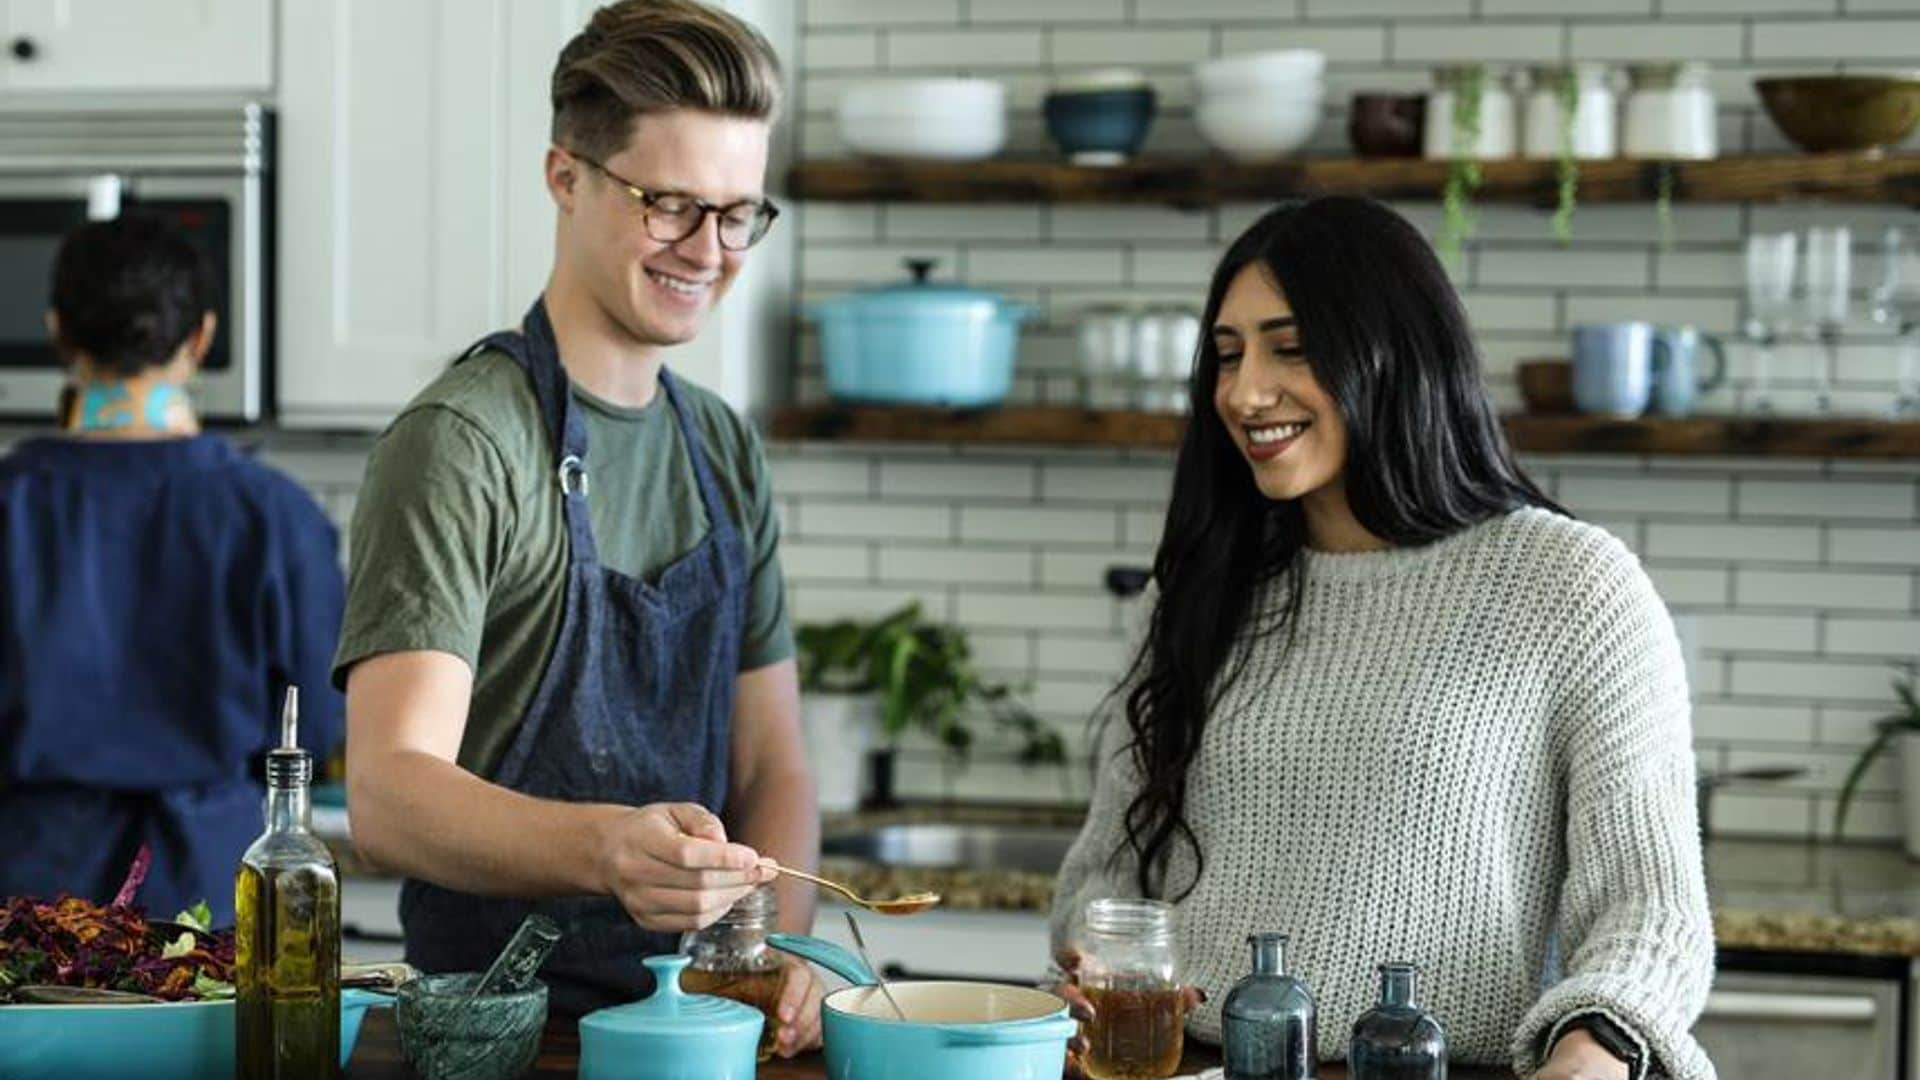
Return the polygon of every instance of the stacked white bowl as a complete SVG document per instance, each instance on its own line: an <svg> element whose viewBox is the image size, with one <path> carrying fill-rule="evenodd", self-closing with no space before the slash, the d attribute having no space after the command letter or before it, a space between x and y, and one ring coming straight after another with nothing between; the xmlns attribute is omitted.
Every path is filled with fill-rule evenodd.
<svg viewBox="0 0 1920 1080"><path fill-rule="evenodd" d="M1005 143L1007 131L1005 86L996 80L972 78L915 78L862 82L846 87L837 109L841 138L852 151L872 156L937 160L977 160L992 157Z"/></svg>
<svg viewBox="0 0 1920 1080"><path fill-rule="evenodd" d="M1283 49L1232 55L1195 64L1196 122L1208 143L1238 161L1255 162L1275 160L1297 151L1311 139L1323 115L1325 54L1312 49Z"/></svg>

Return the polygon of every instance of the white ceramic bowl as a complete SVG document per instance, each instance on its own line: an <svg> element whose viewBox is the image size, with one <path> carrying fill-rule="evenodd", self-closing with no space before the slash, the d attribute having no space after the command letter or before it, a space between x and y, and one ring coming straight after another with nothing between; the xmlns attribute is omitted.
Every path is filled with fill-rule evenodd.
<svg viewBox="0 0 1920 1080"><path fill-rule="evenodd" d="M1005 87L995 80L948 78L889 80L858 83L848 87L839 102L838 117L841 139L857 153L879 156L940 160L975 160L990 157L1004 146L1007 132Z"/></svg>
<svg viewBox="0 0 1920 1080"><path fill-rule="evenodd" d="M1321 99L1316 96L1293 99L1272 99L1258 100L1214 99L1203 101L1196 107L1195 116L1201 132L1209 144L1238 161L1249 162L1273 161L1297 151L1310 140L1322 119Z"/></svg>
<svg viewBox="0 0 1920 1080"><path fill-rule="evenodd" d="M1269 87L1319 85L1327 62L1324 53L1309 49L1281 49L1235 55L1199 62L1194 65L1194 81L1202 98L1235 91L1254 85Z"/></svg>

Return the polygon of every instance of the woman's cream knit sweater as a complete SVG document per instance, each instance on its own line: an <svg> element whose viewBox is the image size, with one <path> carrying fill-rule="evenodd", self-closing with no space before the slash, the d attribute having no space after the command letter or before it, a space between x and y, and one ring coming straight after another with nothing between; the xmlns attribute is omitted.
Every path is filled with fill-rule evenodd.
<svg viewBox="0 0 1920 1080"><path fill-rule="evenodd" d="M1421 1000L1446 1026L1454 1059L1535 1069L1542 1039L1571 1015L1601 1010L1643 1040L1662 1073L1685 1080L1713 1080L1714 1069L1690 1034L1713 976L1713 945L1697 829L1687 684L1670 616L1633 555L1603 530L1531 508L1495 519L1427 547L1372 553L1303 555L1304 596L1291 646L1282 633L1252 642L1244 670L1211 717L1189 776L1186 812L1204 854L1204 868L1177 846L1168 880L1195 885L1176 907L1184 976L1210 995L1190 1026L1205 1039L1220 1039L1220 1002L1250 967L1245 937L1256 930L1290 933L1289 966L1317 996L1321 1056L1343 1058L1351 1022L1375 1000L1377 962L1409 959L1421 966ZM1053 912L1055 941L1072 941L1087 899L1139 894L1122 847L1124 810L1138 787L1121 716L1104 729L1089 820L1061 869ZM1282 586L1272 586L1256 603L1277 603Z"/></svg>

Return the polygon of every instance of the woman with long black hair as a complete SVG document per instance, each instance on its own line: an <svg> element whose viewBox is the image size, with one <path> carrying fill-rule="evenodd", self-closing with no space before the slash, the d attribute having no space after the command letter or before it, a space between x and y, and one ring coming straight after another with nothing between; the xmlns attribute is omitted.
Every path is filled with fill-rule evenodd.
<svg viewBox="0 0 1920 1080"><path fill-rule="evenodd" d="M1688 692L1672 621L1633 554L1601 529L1572 520L1517 467L1482 385L1477 352L1460 300L1423 236L1390 209L1368 200L1331 196L1271 211L1231 244L1213 277L1191 389L1192 418L1180 447L1142 640L1101 732L1091 813L1060 874L1052 918L1057 948L1071 950L1088 899L1131 895L1172 901L1186 978L1211 998L1188 1018L1193 1035L1217 1042L1224 993L1246 970L1245 937L1256 930L1290 933L1289 965L1318 997L1323 1058L1343 1057L1347 1025L1373 1003L1375 963L1393 958L1421 965L1425 1003L1446 1024L1455 1061L1504 1065L1550 1080L1711 1079L1713 1068L1689 1033L1711 983L1713 946L1694 809Z"/></svg>

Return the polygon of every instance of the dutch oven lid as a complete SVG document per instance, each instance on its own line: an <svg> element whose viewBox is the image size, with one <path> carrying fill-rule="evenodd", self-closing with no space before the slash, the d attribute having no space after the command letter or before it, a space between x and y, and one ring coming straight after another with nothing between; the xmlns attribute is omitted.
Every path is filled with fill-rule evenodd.
<svg viewBox="0 0 1920 1080"><path fill-rule="evenodd" d="M715 996L685 993L680 986L680 973L691 961L686 955L649 957L642 961L655 977L656 992L645 1000L598 1010L582 1018L579 1025L583 1041L593 1034L618 1038L624 1047L634 1045L631 1040L671 1039L675 1041L728 1041L740 1039L748 1032L756 1032L764 1018L758 1010L738 1002Z"/></svg>
<svg viewBox="0 0 1920 1080"><path fill-rule="evenodd" d="M1006 311L1023 311L1023 307L994 292L950 283L936 283L929 279L939 260L930 258L908 258L902 261L912 280L882 286L860 289L828 299L819 306L823 310L837 310L867 314L977 314L990 316Z"/></svg>

